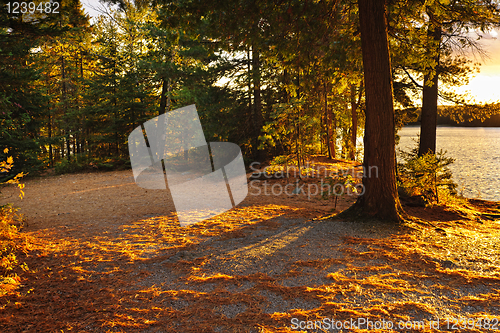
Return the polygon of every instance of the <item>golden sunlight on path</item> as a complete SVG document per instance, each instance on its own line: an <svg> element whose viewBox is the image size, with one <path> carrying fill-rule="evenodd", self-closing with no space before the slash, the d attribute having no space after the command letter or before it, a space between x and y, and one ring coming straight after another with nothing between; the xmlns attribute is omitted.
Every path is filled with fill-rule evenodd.
<svg viewBox="0 0 500 333"><path fill-rule="evenodd" d="M472 222L462 217L432 221L435 227L421 226L416 229L385 224L345 222L321 218L332 213L333 202L303 195L260 196L250 195L237 208L198 224L183 228L178 225L169 192L141 189L134 184L131 171L56 176L26 181L26 199L17 202L14 188L3 189L3 199L19 205L29 221L24 232L30 236L33 250L21 259L27 263L29 270L21 275L21 285L17 292L1 297L0 332L266 332L329 331L325 325L362 318L393 323L395 332L401 332L397 325L409 320L424 325L415 331L434 332L430 325L439 319L442 326L454 318L499 318L500 279L499 274L500 254L499 227L495 221ZM337 208L346 209L355 199L340 200ZM477 326L468 328L468 332L480 332L485 330ZM313 320L322 321L321 327L312 328ZM272 180L273 184L286 184L287 180Z"/></svg>

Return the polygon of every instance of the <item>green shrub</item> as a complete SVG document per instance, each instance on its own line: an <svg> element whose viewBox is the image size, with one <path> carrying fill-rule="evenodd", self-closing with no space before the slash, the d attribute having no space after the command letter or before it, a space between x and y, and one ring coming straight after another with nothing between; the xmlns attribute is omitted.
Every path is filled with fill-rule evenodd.
<svg viewBox="0 0 500 333"><path fill-rule="evenodd" d="M439 203L439 192L444 190L446 194L456 195L456 189L457 185L452 181L452 174L448 167L455 159L445 156L446 152L441 151L435 154L426 154L422 156L418 156L416 148L412 152L408 153L401 151L404 162L398 165L398 186L404 189L405 193L410 196L420 196L428 203Z"/></svg>
<svg viewBox="0 0 500 333"><path fill-rule="evenodd" d="M358 194L358 186L359 180L353 177L349 174L343 175L337 175L334 177L325 177L326 187L322 187L322 199L328 199L334 196L334 209L336 209L338 198L339 196L350 195L354 195ZM323 184L323 181L320 182Z"/></svg>
<svg viewBox="0 0 500 333"><path fill-rule="evenodd" d="M122 170L126 169L131 168L130 158L106 158L108 159L95 160L91 163L99 170L105 171L118 170Z"/></svg>
<svg viewBox="0 0 500 333"><path fill-rule="evenodd" d="M89 171L94 171L98 170L103 171L119 170L123 170L131 167L129 158L90 158L85 154L79 154L81 155L72 156L71 160L69 161L65 159L58 162L54 167L54 171L56 174L75 173Z"/></svg>
<svg viewBox="0 0 500 333"><path fill-rule="evenodd" d="M87 163L78 158L72 158L69 162L66 158L56 163L54 167L54 171L56 174L75 173L85 171L89 169L89 167Z"/></svg>
<svg viewBox="0 0 500 333"><path fill-rule="evenodd" d="M271 166L275 166L292 165L297 165L297 161L294 155L279 155L275 157L274 157L272 161L270 163Z"/></svg>

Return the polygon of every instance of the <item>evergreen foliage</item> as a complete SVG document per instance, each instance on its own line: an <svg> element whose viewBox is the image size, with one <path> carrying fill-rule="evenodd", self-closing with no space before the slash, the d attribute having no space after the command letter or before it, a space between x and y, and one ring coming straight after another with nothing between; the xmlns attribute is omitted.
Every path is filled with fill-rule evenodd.
<svg viewBox="0 0 500 333"><path fill-rule="evenodd" d="M429 153L422 156L418 156L418 147L410 152L399 151L402 155L404 162L398 164L398 185L404 190L406 195L411 196L420 196L428 203L439 203L439 194L443 191L447 194L457 195L456 190L457 185L452 181L452 174L448 166L454 162L453 158L446 156L446 152L440 151L435 154Z"/></svg>
<svg viewBox="0 0 500 333"><path fill-rule="evenodd" d="M356 142L365 133L365 93L357 3L350 1L288 2L279 3L234 1L156 1L152 2L121 0L118 7L110 8L91 25L78 0L61 2L60 14L12 14L2 11L0 17L0 143L10 148L18 169L31 172L44 168L57 166L59 172L94 169L98 166L123 167L128 156L127 137L132 130L152 117L179 107L196 103L207 141L231 141L240 145L246 161L271 159L278 155L293 156L300 166L311 154L322 154L334 158L361 159ZM424 76L438 70L442 82L450 87L449 92L439 90L441 96L466 103L465 99L451 93L454 86L466 83L472 65L450 51L458 44L474 45L467 36L449 38L455 42L441 43L439 64L433 62L432 42L427 33L429 27L441 21L444 35L458 29L462 34L473 29L488 29L496 17L493 3L425 1L407 2L395 1L388 6L390 52L392 59L394 99L397 127L415 118ZM442 108L443 112L457 119L483 118L498 111L497 105L468 105L466 109Z"/></svg>

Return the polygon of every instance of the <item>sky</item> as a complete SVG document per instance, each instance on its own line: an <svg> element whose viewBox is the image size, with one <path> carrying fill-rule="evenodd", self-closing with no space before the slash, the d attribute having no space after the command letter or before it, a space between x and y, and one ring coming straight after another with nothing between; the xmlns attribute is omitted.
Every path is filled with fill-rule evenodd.
<svg viewBox="0 0 500 333"><path fill-rule="evenodd" d="M98 0L80 0L85 11L88 14L92 17L98 16L100 14L91 7L98 8L104 5L100 4Z"/></svg>
<svg viewBox="0 0 500 333"><path fill-rule="evenodd" d="M478 102L494 102L500 100L500 31L496 30L486 35L479 41L487 53L488 58L483 60L477 57L476 61L481 62L480 71L475 77L471 79L468 85L457 89L458 92L463 92L468 89ZM470 55L471 60L475 59Z"/></svg>
<svg viewBox="0 0 500 333"><path fill-rule="evenodd" d="M500 30L494 30L487 34L479 41L489 58L482 59L478 56L474 57L472 54L468 56L472 61L481 63L480 72L472 78L467 86L457 87L456 92L462 93L469 92L472 97L478 102L483 103L500 101ZM92 17L99 16L98 12L91 7L98 8L104 6L97 0L81 0L84 10Z"/></svg>

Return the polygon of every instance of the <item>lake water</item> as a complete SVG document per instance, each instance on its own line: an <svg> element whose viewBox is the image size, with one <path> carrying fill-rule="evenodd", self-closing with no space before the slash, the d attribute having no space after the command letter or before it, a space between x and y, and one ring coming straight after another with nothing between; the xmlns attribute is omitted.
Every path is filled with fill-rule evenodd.
<svg viewBox="0 0 500 333"><path fill-rule="evenodd" d="M453 179L458 185L458 192L469 198L478 198L486 200L500 201L500 128L496 127L460 127L438 126L437 131L436 151L440 150L447 151L446 156L454 158L455 162L449 167L453 174ZM420 132L420 126L406 126L398 132L400 139L398 147L406 151L416 146L416 142L411 139L417 139Z"/></svg>

